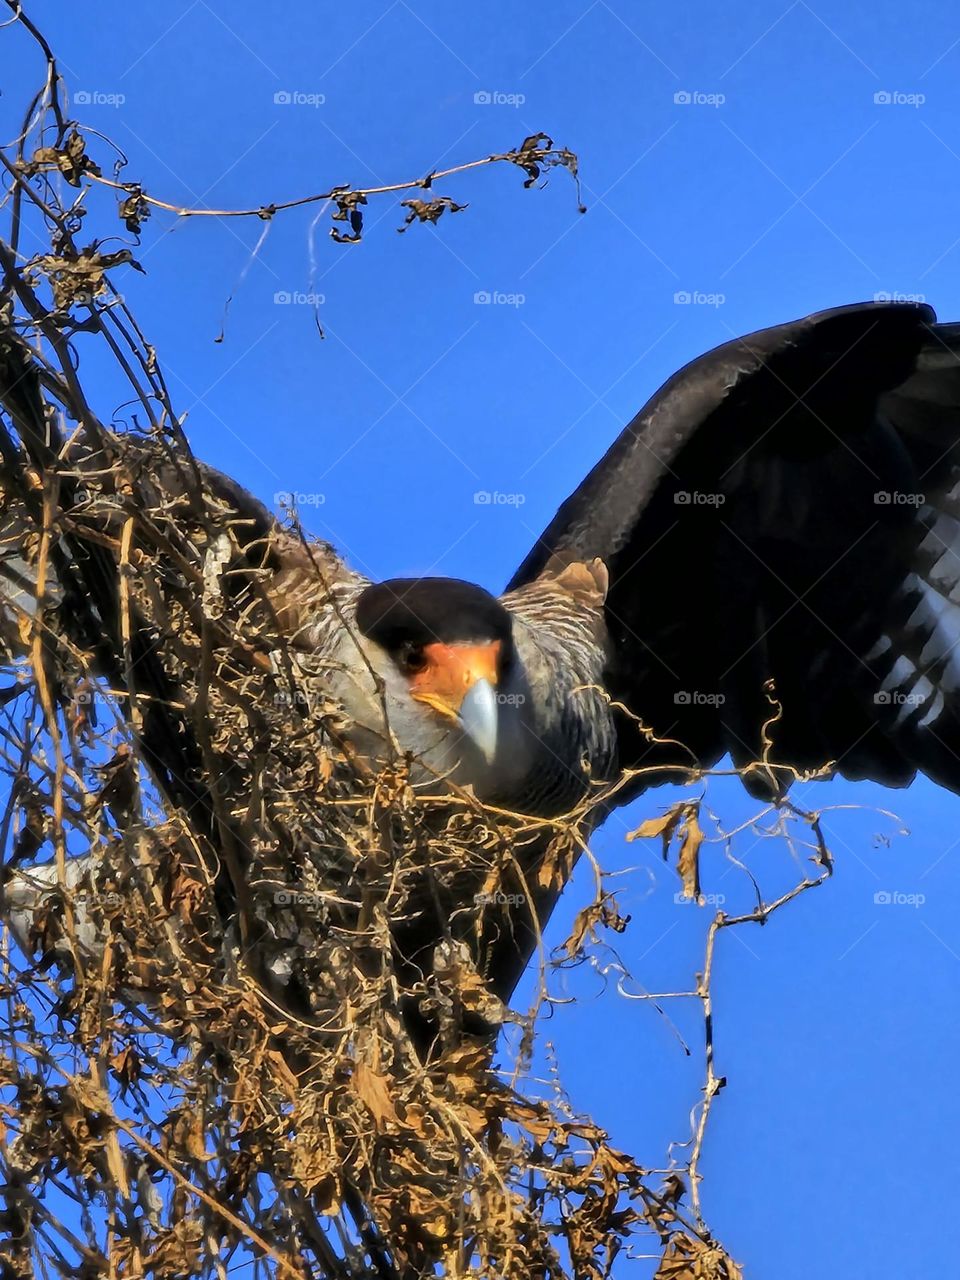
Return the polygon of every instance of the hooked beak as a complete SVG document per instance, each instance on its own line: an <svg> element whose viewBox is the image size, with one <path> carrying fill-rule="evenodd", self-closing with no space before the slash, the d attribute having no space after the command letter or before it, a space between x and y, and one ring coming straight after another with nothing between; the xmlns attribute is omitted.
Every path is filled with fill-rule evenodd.
<svg viewBox="0 0 960 1280"><path fill-rule="evenodd" d="M488 765L492 764L496 754L498 723L498 710L497 697L494 689L487 679L481 678L474 683L463 699L459 712L459 720L463 729L480 751Z"/></svg>
<svg viewBox="0 0 960 1280"><path fill-rule="evenodd" d="M496 641L481 645L449 645L438 643L427 645L424 650L427 666L411 680L411 697L426 704L443 717L457 724L479 750L487 763L491 764L495 756L497 743L498 708L496 691L500 642Z"/></svg>

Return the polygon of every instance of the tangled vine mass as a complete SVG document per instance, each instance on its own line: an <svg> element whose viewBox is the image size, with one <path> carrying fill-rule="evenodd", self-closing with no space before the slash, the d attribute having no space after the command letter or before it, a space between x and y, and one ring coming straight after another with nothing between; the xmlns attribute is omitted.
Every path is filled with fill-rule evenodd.
<svg viewBox="0 0 960 1280"><path fill-rule="evenodd" d="M275 217L302 204L327 202L335 241L360 239L367 200L408 191L401 229L465 209L434 183L492 163L518 166L531 187L554 165L576 174L576 157L539 133L512 150L374 192L332 186L322 194L240 210L187 210L163 201L95 155L81 121L71 118L55 55L17 2L6 0L12 14L1 39L36 52L43 80L13 144L0 151L7 227L0 241L0 558L22 582L0 607L0 762L8 787L2 821L0 906L7 937L0 975L0 1277L13 1280L40 1275L165 1280L254 1268L255 1274L304 1277L606 1277L624 1248L651 1259L659 1280L735 1280L741 1273L702 1219L698 1165L710 1103L724 1082L712 1070L710 966L716 933L738 921L716 917L695 991L706 1016L707 1071L685 1162L648 1172L577 1111L556 1080L538 1081L531 1068L553 964L575 964L603 932L627 927L597 867L597 893L552 961L540 940L540 993L531 1010L509 1011L487 986L486 954L532 886L559 889L588 842L591 804L551 822L488 809L453 787L413 788L403 753L376 775L352 751L341 713L306 654L290 650L269 544L253 553L243 518L192 456L155 353L109 273L134 267L145 220L152 215ZM83 378L83 343L111 354L138 407L125 431L111 425ZM694 895L702 833L697 801L686 800L639 830L679 850L682 881ZM793 892L818 884L831 868L815 818L780 812L804 825L818 867ZM325 549L292 524L277 536L298 541L313 560L317 601L326 601ZM129 245L105 252L121 226ZM762 920L791 894L745 918Z"/></svg>

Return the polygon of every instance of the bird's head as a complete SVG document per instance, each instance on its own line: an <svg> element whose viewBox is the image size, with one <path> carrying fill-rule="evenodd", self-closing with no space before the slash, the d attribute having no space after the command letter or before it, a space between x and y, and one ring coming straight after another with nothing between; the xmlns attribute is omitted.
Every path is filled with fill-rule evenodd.
<svg viewBox="0 0 960 1280"><path fill-rule="evenodd" d="M440 578L394 579L368 586L357 599L356 629L381 660L375 663L388 688L398 689L443 736L470 744L488 767L493 765L498 750L501 692L510 678L514 662L511 615L497 599L480 586L454 579Z"/></svg>

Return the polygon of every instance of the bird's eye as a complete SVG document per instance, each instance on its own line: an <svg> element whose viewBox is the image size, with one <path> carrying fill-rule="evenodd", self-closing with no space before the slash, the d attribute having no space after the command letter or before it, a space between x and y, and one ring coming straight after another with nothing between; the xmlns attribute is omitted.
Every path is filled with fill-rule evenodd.
<svg viewBox="0 0 960 1280"><path fill-rule="evenodd" d="M401 670L409 674L414 674L423 670L426 665L426 658L422 648L414 645L404 645L399 652L398 659Z"/></svg>

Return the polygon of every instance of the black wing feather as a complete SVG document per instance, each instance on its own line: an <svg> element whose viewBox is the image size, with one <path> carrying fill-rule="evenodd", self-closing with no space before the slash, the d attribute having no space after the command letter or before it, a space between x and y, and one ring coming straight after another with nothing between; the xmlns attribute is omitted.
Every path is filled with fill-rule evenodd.
<svg viewBox="0 0 960 1280"><path fill-rule="evenodd" d="M642 410L555 517L509 585L513 588L536 577L554 552L604 558L610 571L608 688L661 737L680 740L707 766L728 752L739 766L755 760L762 751L762 727L773 711L764 686L770 679L783 716L772 729L773 760L807 770L835 760L844 775L904 786L919 768L955 791L960 785L960 326L939 325L931 308L907 304L862 304L827 311L730 342L683 368ZM630 767L683 757L654 747L625 719L620 732L622 763Z"/></svg>

